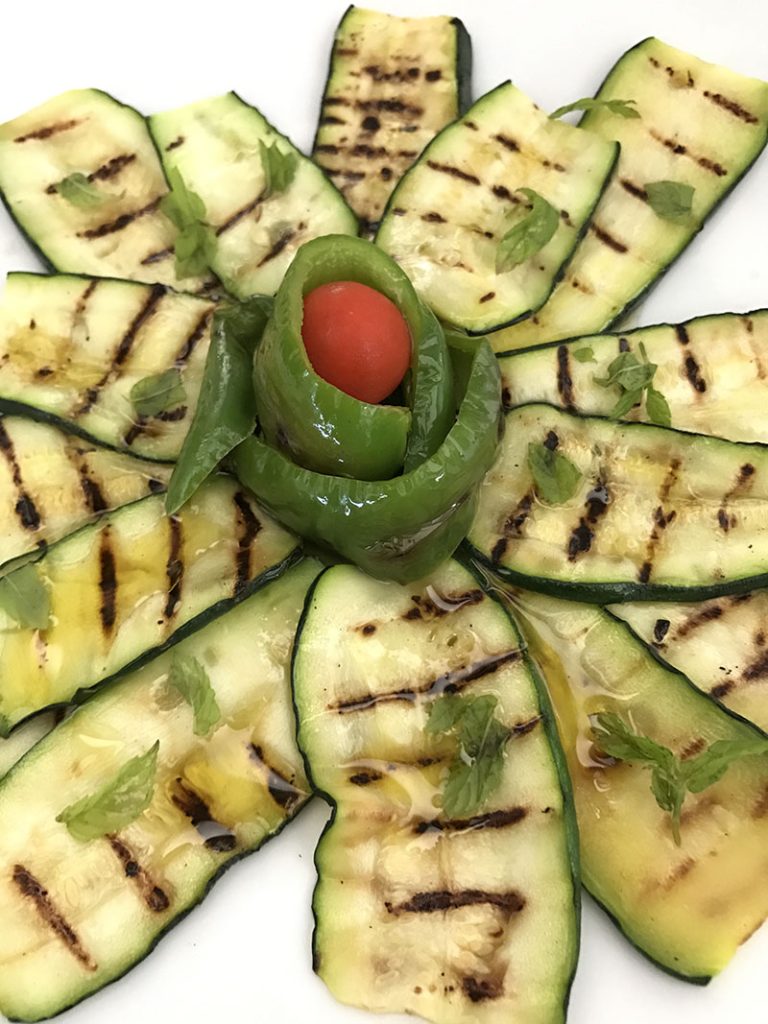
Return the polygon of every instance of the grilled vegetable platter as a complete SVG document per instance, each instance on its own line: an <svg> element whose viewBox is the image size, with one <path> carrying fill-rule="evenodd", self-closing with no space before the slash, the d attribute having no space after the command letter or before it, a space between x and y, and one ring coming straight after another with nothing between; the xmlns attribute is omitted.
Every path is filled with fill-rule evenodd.
<svg viewBox="0 0 768 1024"><path fill-rule="evenodd" d="M760 156L768 140L768 84L651 37L607 58L587 99L567 94L549 111L516 78L473 91L471 36L458 17L393 15L350 6L335 29L311 153L303 153L270 118L268 94L230 92L147 113L96 87L67 90L0 125L0 196L42 266L8 273L0 309L0 1013L10 1020L43 1021L70 1009L132 970L197 903L226 869L279 835L314 798L331 812L314 852L313 933L284 971L297 979L307 961L335 999L360 1011L414 1015L439 1024L565 1024L580 951L582 889L677 993L719 975L768 914L768 311L701 311L693 320L638 327L627 317L677 260ZM252 1011L258 1012L259 962L251 970ZM118 988L99 1003L113 1017Z"/></svg>

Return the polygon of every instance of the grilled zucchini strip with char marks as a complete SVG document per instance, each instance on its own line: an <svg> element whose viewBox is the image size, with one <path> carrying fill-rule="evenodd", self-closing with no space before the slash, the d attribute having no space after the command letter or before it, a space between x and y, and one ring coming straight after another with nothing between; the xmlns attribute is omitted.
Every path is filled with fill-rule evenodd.
<svg viewBox="0 0 768 1024"><path fill-rule="evenodd" d="M609 415L616 403L617 391L597 383L607 378L609 364L623 352L632 352L641 360L640 344L644 345L648 360L658 366L653 383L669 402L674 428L701 433L708 433L731 440L768 442L768 420L764 415L768 398L768 310L760 310L744 314L726 313L695 318L684 323L645 327L622 333L588 336L539 346L500 358L506 408L536 402L545 402L588 415ZM636 404L622 419L648 421L645 403Z"/></svg>
<svg viewBox="0 0 768 1024"><path fill-rule="evenodd" d="M142 959L174 924L200 901L222 870L275 835L306 801L309 792L295 740L289 693L290 651L304 596L319 566L305 561L179 645L179 655L197 660L208 675L222 717L207 736L195 735L192 708L167 683L174 652L169 652L94 697L33 750L0 787L0 912L4 924L0 938L0 1010L16 1020L37 1020L57 1014L117 978ZM87 842L77 841L56 818L64 808L107 783L130 757L143 753L158 740L159 748L153 800L148 809L127 828Z"/></svg>
<svg viewBox="0 0 768 1024"><path fill-rule="evenodd" d="M53 545L34 566L51 602L48 628L38 629L16 623L7 611L0 612L0 714L8 727L45 707L70 701L80 690L88 690L182 638L276 575L297 555L296 540L269 519L229 477L212 478L177 515L165 517L162 496L152 496L104 515L98 522Z"/></svg>
<svg viewBox="0 0 768 1024"><path fill-rule="evenodd" d="M168 285L190 291L198 291L208 283L199 278L176 278L174 251L177 230L159 207L168 190L159 160L142 114L98 89L65 92L0 127L0 193L12 216L35 248L55 270L115 277ZM74 196L68 198L66 181L73 182Z"/></svg>
<svg viewBox="0 0 768 1024"><path fill-rule="evenodd" d="M325 170L360 219L363 233L372 233L376 229L393 188L433 137L468 108L471 102L471 42L460 20L448 17L404 18L352 6L347 10L336 31L313 151L314 160Z"/></svg>
<svg viewBox="0 0 768 1024"><path fill-rule="evenodd" d="M388 206L375 240L404 267L422 296L442 319L475 333L492 331L529 315L544 304L579 242L616 163L618 144L549 118L532 101L508 82L479 99L462 118L441 132L398 185ZM501 240L526 210L527 200L518 192L525 187L538 193L561 215L553 237L542 249L517 265L497 272L497 257Z"/></svg>
<svg viewBox="0 0 768 1024"><path fill-rule="evenodd" d="M750 757L733 764L721 781L697 794L689 794L681 812L681 846L674 843L670 816L655 803L647 768L608 757L595 745L591 717L603 712L620 713L640 733L671 749L680 758L694 757L718 740L759 740L760 732L700 693L683 675L664 666L630 630L605 610L518 591L514 601L535 658L545 671L574 788L579 827L583 882L635 946L666 970L694 982L704 982L725 967L738 948L761 924L768 913L768 891L765 885L765 853L768 840L768 757Z"/></svg>
<svg viewBox="0 0 768 1024"><path fill-rule="evenodd" d="M0 316L0 411L16 411L53 422L102 444L153 459L171 460L177 456L196 408L209 342L214 305L207 300L133 282L75 276L16 273L9 275ZM131 398L131 390L140 380L176 369L185 396L182 401L152 415L139 415Z"/></svg>
<svg viewBox="0 0 768 1024"><path fill-rule="evenodd" d="M534 590L600 603L628 600L697 600L717 595L741 593L768 583L768 446L744 444L637 423L621 423L570 414L547 405L529 405L508 412L500 456L481 488L478 512L468 540L484 563L511 581ZM547 504L540 498L528 459L530 444L543 445L569 460L580 474L574 496L559 504Z"/></svg>
<svg viewBox="0 0 768 1024"><path fill-rule="evenodd" d="M604 138L619 140L621 149L617 172L595 212L593 223L562 281L545 306L531 320L499 333L493 340L496 351L506 351L548 341L601 331L619 321L649 290L700 231L710 214L738 183L762 151L768 138L768 83L741 75L649 38L621 56L596 95L599 100L636 100L640 119L623 119L602 108L586 113L580 125ZM671 180L695 187L691 214L675 222L658 217L648 201L647 184Z"/></svg>
<svg viewBox="0 0 768 1024"><path fill-rule="evenodd" d="M550 710L517 632L502 607L485 594L472 574L449 561L429 580L405 586L374 581L350 565L329 568L310 594L297 638L293 677L300 741L315 786L334 804L334 814L315 854L319 876L314 898L316 969L338 1000L378 1012L409 1012L443 1024L520 1021L541 1024L563 1021L578 948L578 884L571 800ZM497 696L497 717L510 729L498 785L472 815L451 817L439 808L439 795L456 749L451 737L424 733L430 709L443 693Z"/></svg>
<svg viewBox="0 0 768 1024"><path fill-rule="evenodd" d="M212 266L230 292L242 299L258 293L274 295L297 249L306 241L325 234L357 234L357 220L342 196L311 160L306 157L256 109L233 92L150 117L149 124L166 170L177 169L188 188L197 193L205 204L207 220L214 229L215 248ZM262 155L264 147L277 150L281 159L295 163L295 172L284 188L279 188L265 168Z"/></svg>

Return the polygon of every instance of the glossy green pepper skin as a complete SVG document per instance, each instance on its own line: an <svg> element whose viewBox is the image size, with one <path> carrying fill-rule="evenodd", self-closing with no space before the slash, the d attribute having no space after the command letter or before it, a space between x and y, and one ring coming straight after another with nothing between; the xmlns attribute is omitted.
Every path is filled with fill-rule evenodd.
<svg viewBox="0 0 768 1024"><path fill-rule="evenodd" d="M239 479L279 521L307 538L331 548L375 576L405 582L423 575L449 556L467 532L473 515L476 490L495 458L501 425L501 383L497 362L486 340L456 338L451 342L458 361L471 361L466 387L455 421L435 452L410 471L392 479L374 482L321 474L298 466L260 437L249 437L233 451L232 466Z"/></svg>
<svg viewBox="0 0 768 1024"><path fill-rule="evenodd" d="M266 441L301 466L319 473L344 476L360 480L386 480L433 454L449 427L453 404L451 363L442 331L433 314L420 301L407 277L392 259L364 239L330 234L308 242L298 251L278 291L272 314L254 360L254 384L258 417ZM406 388L411 408L363 403L339 390L316 374L305 351L301 334L304 296L321 284L348 279L368 285L390 298L402 313L408 325L412 341L411 369Z"/></svg>

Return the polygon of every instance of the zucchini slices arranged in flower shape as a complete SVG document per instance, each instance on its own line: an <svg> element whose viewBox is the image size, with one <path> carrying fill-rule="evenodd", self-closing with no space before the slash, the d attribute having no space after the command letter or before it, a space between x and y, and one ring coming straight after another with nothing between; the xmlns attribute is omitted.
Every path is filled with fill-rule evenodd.
<svg viewBox="0 0 768 1024"><path fill-rule="evenodd" d="M13 217L57 274L11 273L0 314L0 1012L35 1021L60 1013L126 972L200 899L224 867L276 835L317 789L334 808L316 855L314 967L339 1001L375 1011L414 1013L441 1024L564 1024L578 949L581 879L641 952L678 977L701 983L716 974L768 914L764 869L768 808L768 589L768 448L768 315L764 309L604 334L664 273L766 146L768 87L648 38L619 59L596 96L547 114L509 82L471 104L469 36L456 18L402 18L351 7L338 26L311 160L233 91L148 118L96 89L68 92L0 127L0 192ZM364 351L381 327L371 290L399 336L372 390L356 387L354 361L325 377L312 352ZM579 128L558 118L585 108Z"/></svg>

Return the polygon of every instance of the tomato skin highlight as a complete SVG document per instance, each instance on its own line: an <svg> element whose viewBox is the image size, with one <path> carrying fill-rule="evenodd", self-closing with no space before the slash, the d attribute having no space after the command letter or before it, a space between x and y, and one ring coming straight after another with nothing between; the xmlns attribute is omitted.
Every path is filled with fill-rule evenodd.
<svg viewBox="0 0 768 1024"><path fill-rule="evenodd" d="M302 335L307 355L316 373L326 381L347 394L363 402L377 404L390 395L401 382L410 365L411 341L408 325L396 305L387 297L373 288L355 281L337 281L318 286L305 296Z"/></svg>

